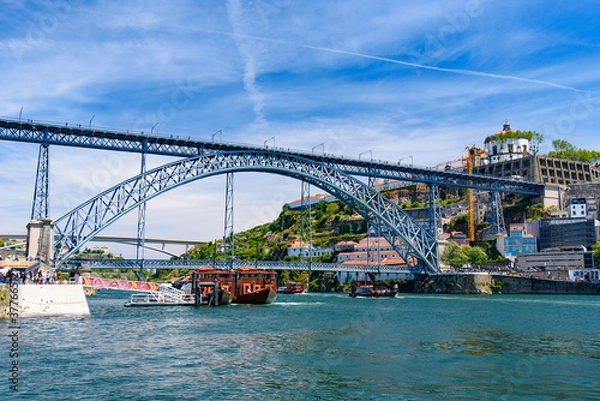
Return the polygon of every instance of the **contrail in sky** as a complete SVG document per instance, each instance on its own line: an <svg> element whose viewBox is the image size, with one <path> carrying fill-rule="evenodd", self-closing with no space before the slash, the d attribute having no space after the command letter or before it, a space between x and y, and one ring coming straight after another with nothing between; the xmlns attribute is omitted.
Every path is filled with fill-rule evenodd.
<svg viewBox="0 0 600 401"><path fill-rule="evenodd" d="M219 35L235 38L244 38L258 41L292 45L298 47L318 51L357 57L391 63L404 66L428 70L462 75L475 76L536 84L555 88L577 92L583 92L579 89L546 81L520 77L511 75L503 75L479 71L431 66L372 55L330 48L297 43L284 40L240 33L237 29L233 32L224 31L181 26L170 26L176 28ZM255 101L255 111L260 120L261 112L261 95L255 85L255 74L253 60L247 60L245 74L245 85L251 94ZM230 4L236 5L238 3L229 1Z"/></svg>
<svg viewBox="0 0 600 401"><path fill-rule="evenodd" d="M372 55L310 45L296 43L283 40L244 34L213 30L208 30L193 28L190 29L208 33L223 35L233 37L241 37L254 40L267 42L288 44L303 48L319 51L340 54L391 63L405 66L429 70L456 74L516 81L542 85L577 92L582 92L579 89L546 81L520 77L511 75L504 75L478 71L461 69L447 68L426 65Z"/></svg>
<svg viewBox="0 0 600 401"><path fill-rule="evenodd" d="M382 57L346 51L328 48L306 45L299 44L296 46L311 49L359 57L387 62L407 66L424 69L466 75L478 76L517 81L539 84L562 89L579 92L580 90L570 87L545 81L519 77L508 75L503 75L483 72L470 70L446 68L431 66L408 62Z"/></svg>

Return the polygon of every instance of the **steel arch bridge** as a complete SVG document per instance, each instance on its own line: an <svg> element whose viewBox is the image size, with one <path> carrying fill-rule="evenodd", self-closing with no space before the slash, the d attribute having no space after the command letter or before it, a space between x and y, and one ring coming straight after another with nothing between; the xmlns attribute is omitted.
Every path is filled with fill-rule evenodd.
<svg viewBox="0 0 600 401"><path fill-rule="evenodd" d="M382 234L413 270L438 272L437 239L392 202L361 181L327 164L292 154L266 150L241 150L208 154L172 162L145 172L126 180L88 200L65 215L54 221L54 261L58 266L102 230L136 207L161 194L182 185L207 177L233 172L263 172L277 174L303 180L328 192L345 203L380 230Z"/></svg>

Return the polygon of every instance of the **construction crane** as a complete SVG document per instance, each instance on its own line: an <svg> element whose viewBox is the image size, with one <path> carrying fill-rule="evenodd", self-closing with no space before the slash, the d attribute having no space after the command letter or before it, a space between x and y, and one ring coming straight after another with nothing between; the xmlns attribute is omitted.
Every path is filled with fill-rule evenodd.
<svg viewBox="0 0 600 401"><path fill-rule="evenodd" d="M467 174L472 174L475 159L484 155L487 151L487 149L480 149L474 146L469 148L468 145L465 149L467 150L467 156L438 164L432 167L436 168L444 166L444 170L451 170L466 167ZM467 188L468 219L468 237L470 241L475 241L475 229L474 206L473 188ZM461 165L452 167L451 163L462 162Z"/></svg>

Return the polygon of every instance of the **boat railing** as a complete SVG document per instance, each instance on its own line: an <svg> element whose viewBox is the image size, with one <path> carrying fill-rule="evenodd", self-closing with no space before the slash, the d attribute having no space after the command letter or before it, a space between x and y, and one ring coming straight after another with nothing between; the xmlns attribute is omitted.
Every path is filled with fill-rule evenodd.
<svg viewBox="0 0 600 401"><path fill-rule="evenodd" d="M169 285L161 284L159 287L159 294L164 294L170 297L176 298L180 298L181 296L185 295L185 292Z"/></svg>
<svg viewBox="0 0 600 401"><path fill-rule="evenodd" d="M136 294L132 294L130 300L129 304L132 305L165 304L189 304L194 303L194 296L190 294L169 285L159 285L159 292Z"/></svg>

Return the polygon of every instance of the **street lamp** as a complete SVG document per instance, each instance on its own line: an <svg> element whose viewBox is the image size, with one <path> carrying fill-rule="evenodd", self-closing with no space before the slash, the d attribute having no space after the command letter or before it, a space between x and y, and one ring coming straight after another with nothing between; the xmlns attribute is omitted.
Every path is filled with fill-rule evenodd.
<svg viewBox="0 0 600 401"><path fill-rule="evenodd" d="M324 143L321 143L317 145L312 148L312 154L314 154L315 147L316 148L321 147L322 149L323 155L325 154L324 151Z"/></svg>
<svg viewBox="0 0 600 401"><path fill-rule="evenodd" d="M151 136L153 133L153 131L160 122L159 120L151 129Z"/></svg>
<svg viewBox="0 0 600 401"><path fill-rule="evenodd" d="M273 148L275 148L275 138L274 136L264 141L264 147L268 149L267 142L272 141L273 143Z"/></svg>
<svg viewBox="0 0 600 401"><path fill-rule="evenodd" d="M410 166L412 167L413 165L413 156L411 155L409 156L403 157L399 159L398 164L400 165L402 160L410 158L411 162Z"/></svg>
<svg viewBox="0 0 600 401"><path fill-rule="evenodd" d="M372 162L372 151L370 150L368 150L359 154L359 160L360 160L362 155L368 153L370 154L370 159Z"/></svg>
<svg viewBox="0 0 600 401"><path fill-rule="evenodd" d="M214 142L214 139L216 135L219 135L219 139L221 142L222 138L222 130L218 130L218 131L213 134L212 133L211 141Z"/></svg>

